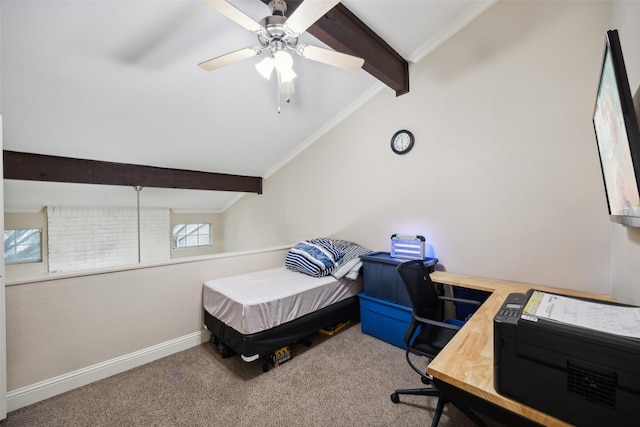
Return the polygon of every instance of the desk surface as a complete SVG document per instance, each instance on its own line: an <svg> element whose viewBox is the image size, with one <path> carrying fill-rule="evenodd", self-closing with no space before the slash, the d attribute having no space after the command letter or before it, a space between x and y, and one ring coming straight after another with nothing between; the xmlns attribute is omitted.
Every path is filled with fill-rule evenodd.
<svg viewBox="0 0 640 427"><path fill-rule="evenodd" d="M565 422L499 394L494 390L493 341L493 318L509 293L523 293L532 288L570 295L610 300L614 300L611 296L511 282L467 276L437 271L430 275L434 282L492 292L491 296L487 299L471 318L439 354L428 366L428 373L438 379L474 395L546 426L570 426Z"/></svg>

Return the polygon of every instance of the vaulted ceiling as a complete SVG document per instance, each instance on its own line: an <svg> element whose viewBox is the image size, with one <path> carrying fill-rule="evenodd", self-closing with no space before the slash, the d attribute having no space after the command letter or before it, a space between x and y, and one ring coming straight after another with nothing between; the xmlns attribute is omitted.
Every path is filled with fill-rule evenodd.
<svg viewBox="0 0 640 427"><path fill-rule="evenodd" d="M389 90L401 95L411 88L406 78L409 63L418 61L494 1L344 0L300 37L302 42L364 57L363 71L351 72L300 58L294 60L296 94L289 104L283 102L279 114L276 82L263 79L253 68L260 58L251 58L208 73L195 65L210 58L256 44L256 37L200 0L152 1L22 1L4 0L0 3L1 33L0 112L3 117L4 150L115 163L266 178L344 117L344 115L379 90ZM11 210L49 205L135 205L136 196L131 187L12 180L5 180L5 205ZM185 209L221 211L244 193L201 190L171 190L144 188L142 198L145 205ZM257 21L270 14L264 0L230 0L232 4ZM295 10L300 1L290 0L289 11Z"/></svg>

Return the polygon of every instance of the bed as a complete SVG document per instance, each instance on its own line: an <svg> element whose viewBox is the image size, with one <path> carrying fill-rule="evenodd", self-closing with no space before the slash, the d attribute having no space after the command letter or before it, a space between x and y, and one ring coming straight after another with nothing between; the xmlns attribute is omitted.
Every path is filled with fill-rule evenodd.
<svg viewBox="0 0 640 427"><path fill-rule="evenodd" d="M288 252L284 266L230 277L204 281L203 291L204 324L211 333L212 344L225 356L237 353L247 362L266 356L283 347L303 339L319 330L356 317L359 312L358 294L362 289L362 282L358 273L362 264L359 255L372 252L352 242L320 238L300 242Z"/></svg>

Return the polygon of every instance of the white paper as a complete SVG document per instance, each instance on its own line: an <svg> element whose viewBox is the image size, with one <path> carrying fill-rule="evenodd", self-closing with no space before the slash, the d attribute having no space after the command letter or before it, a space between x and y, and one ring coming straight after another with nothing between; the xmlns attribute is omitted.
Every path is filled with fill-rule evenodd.
<svg viewBox="0 0 640 427"><path fill-rule="evenodd" d="M535 290L524 308L523 314L551 320L612 334L640 339L640 307L628 307L580 300L574 298L550 294Z"/></svg>

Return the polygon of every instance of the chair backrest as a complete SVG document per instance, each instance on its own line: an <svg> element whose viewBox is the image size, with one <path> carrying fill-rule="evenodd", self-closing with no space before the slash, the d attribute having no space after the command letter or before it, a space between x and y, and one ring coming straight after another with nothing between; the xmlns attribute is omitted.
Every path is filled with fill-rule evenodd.
<svg viewBox="0 0 640 427"><path fill-rule="evenodd" d="M398 266L397 270L404 283L411 301L413 312L417 315L421 317L433 320L442 320L442 305L439 299L440 295L434 283L429 276L429 272L422 260L412 260L403 263Z"/></svg>

